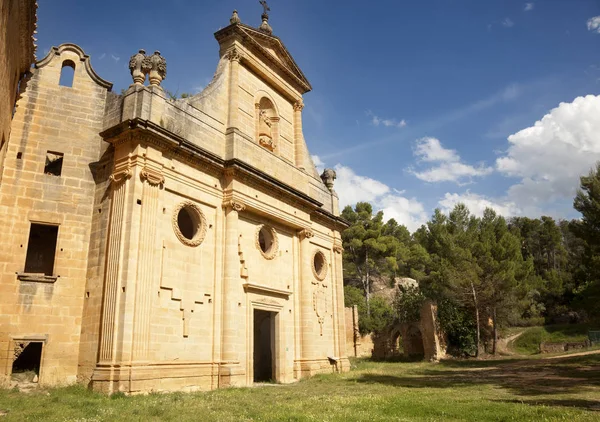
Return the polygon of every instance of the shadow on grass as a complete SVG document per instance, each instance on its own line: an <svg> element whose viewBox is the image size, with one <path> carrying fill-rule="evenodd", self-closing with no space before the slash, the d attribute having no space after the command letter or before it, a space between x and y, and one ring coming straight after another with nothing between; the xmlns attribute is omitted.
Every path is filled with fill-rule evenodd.
<svg viewBox="0 0 600 422"><path fill-rule="evenodd" d="M525 404L535 406L542 406L565 407L576 408L599 412L600 412L600 401L589 400L581 399L563 399L541 400L531 400L528 399L524 400L493 400L494 402L509 403L514 403Z"/></svg>
<svg viewBox="0 0 600 422"><path fill-rule="evenodd" d="M371 384L383 384L396 387L415 388L448 388L466 386L488 385L503 388L518 396L543 396L580 393L600 390L600 354L568 358L554 359L540 359L480 361L445 361L434 367L428 366L420 370L412 372L410 376L401 376L366 373L357 378L356 382ZM569 399L545 399L534 403L555 406L566 406L588 408L600 411L600 401Z"/></svg>

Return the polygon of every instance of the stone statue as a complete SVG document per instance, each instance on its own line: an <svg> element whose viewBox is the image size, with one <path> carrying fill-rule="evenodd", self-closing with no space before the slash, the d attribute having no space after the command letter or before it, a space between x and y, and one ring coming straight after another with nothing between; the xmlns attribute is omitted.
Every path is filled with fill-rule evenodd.
<svg viewBox="0 0 600 422"><path fill-rule="evenodd" d="M142 67L147 67L150 69L149 74L149 81L151 85L156 86L160 86L160 84L166 77L167 71L165 58L161 56L159 51L155 51L152 56L145 57Z"/></svg>
<svg viewBox="0 0 600 422"><path fill-rule="evenodd" d="M259 129L258 133L259 137L259 144L268 149L272 151L275 149L275 142L273 141L272 130L272 123L267 113L264 109L260 109L259 114Z"/></svg>
<svg viewBox="0 0 600 422"><path fill-rule="evenodd" d="M337 176L335 170L329 168L324 170L321 176L321 180L322 179L324 183L330 191L333 191L334 181L335 180Z"/></svg>
<svg viewBox="0 0 600 422"><path fill-rule="evenodd" d="M237 24L241 22L240 18L239 18L237 10L234 10L231 18L230 19L230 24Z"/></svg>
<svg viewBox="0 0 600 422"><path fill-rule="evenodd" d="M144 66L145 61L146 57L145 50L141 49L140 48L139 52L132 56L131 57L129 63L129 67L133 80L134 84L143 85L146 78L146 73L151 69L147 66Z"/></svg>
<svg viewBox="0 0 600 422"><path fill-rule="evenodd" d="M261 14L262 22L259 28L260 31L269 35L273 34L272 33L272 29L268 22L269 17L268 13L270 10L269 6L267 4L266 0L260 0L259 2L263 7L264 10L262 16Z"/></svg>

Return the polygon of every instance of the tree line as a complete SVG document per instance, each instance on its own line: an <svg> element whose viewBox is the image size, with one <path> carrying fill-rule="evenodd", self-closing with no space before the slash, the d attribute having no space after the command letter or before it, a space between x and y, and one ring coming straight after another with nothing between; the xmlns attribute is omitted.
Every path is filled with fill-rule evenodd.
<svg viewBox="0 0 600 422"><path fill-rule="evenodd" d="M430 220L412 233L393 219L385 221L383 211L375 212L369 203L361 202L344 208L342 215L351 225L343 234L345 298L347 306L358 305L360 332L381 332L391 323L418 318L418 304L427 297L438 303L438 315L441 328L446 332L449 351L458 354L477 356L485 345L495 354L499 327L535 325L581 319L600 320L600 162L589 174L580 178L580 185L572 206L582 215L579 219L557 221L548 215L537 218L519 217L505 218L488 207L480 218L472 214L464 204L457 204L447 215L436 209ZM392 305L379 297L371 297L374 280L388 280L393 287L398 277L409 277L418 281L419 289L407 289Z"/></svg>

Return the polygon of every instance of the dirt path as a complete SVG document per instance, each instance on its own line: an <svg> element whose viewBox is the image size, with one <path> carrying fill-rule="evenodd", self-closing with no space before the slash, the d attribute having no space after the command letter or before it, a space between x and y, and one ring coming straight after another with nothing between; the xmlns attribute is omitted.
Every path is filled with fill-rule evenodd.
<svg viewBox="0 0 600 422"><path fill-rule="evenodd" d="M574 353L558 355L559 356L553 356L545 358L546 359L557 359L569 357L585 356L587 355L600 354L600 349L596 350Z"/></svg>
<svg viewBox="0 0 600 422"><path fill-rule="evenodd" d="M508 345L522 335L525 331L525 330L519 332L508 337L499 339L497 343L497 346L498 352L507 355L514 355L514 353L508 350Z"/></svg>

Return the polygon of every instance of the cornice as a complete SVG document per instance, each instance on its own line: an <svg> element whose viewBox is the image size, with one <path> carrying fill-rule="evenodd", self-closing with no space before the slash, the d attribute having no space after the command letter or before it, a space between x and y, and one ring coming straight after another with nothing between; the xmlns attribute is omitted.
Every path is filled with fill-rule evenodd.
<svg viewBox="0 0 600 422"><path fill-rule="evenodd" d="M350 223L346 220L329 212L322 208L316 208L311 215L311 220L324 225L338 231L342 231L349 227Z"/></svg>

